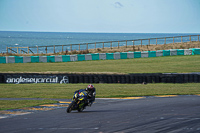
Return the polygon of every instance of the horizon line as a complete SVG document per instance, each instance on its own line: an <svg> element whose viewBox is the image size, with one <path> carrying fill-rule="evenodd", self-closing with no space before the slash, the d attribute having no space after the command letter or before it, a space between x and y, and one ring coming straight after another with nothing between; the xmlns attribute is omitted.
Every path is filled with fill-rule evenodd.
<svg viewBox="0 0 200 133"><path fill-rule="evenodd" d="M19 30L21 31L13 30L0 30L0 32L45 32L43 33L47 32L54 33L60 33L58 32L63 33L131 33L129 34L134 33L132 34L137 33L141 33L146 34L150 33L159 34L166 34L164 33L173 34L185 34L189 33L192 34L190 33L196 34L200 34L200 32L99 32L85 31L86 32L82 31L32 31L26 30L28 31L24 30Z"/></svg>

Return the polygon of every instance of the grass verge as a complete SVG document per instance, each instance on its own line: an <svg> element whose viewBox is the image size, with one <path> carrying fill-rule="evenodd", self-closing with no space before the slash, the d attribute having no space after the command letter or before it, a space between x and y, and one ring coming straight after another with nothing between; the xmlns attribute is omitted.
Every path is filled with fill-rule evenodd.
<svg viewBox="0 0 200 133"><path fill-rule="evenodd" d="M28 63L0 64L0 72L4 73L9 72L15 72L13 73L20 72L25 72L29 73L33 72L50 73L100 73L183 73L196 72L200 72L200 55L191 55L189 56L171 56L165 57L143 58L126 59L116 60L108 60L86 61L71 62L55 63Z"/></svg>
<svg viewBox="0 0 200 133"><path fill-rule="evenodd" d="M149 84L145 85L139 84L93 84L96 88L97 93L96 97L100 98L107 97L119 97L140 96L144 96L165 95L185 95L200 94L200 83L175 84L166 84L160 83L158 84ZM89 84L0 84L0 97L3 98L46 98L67 99L71 99L75 90L87 88L85 87Z"/></svg>
<svg viewBox="0 0 200 133"><path fill-rule="evenodd" d="M27 107L36 106L44 104L48 104L57 103L57 101L47 100L0 100L0 110L16 109Z"/></svg>
<svg viewBox="0 0 200 133"><path fill-rule="evenodd" d="M200 83L175 84L165 84L159 83L161 84L149 84L145 85L139 84L93 84L96 88L97 95L95 96L98 98L109 98L124 97L141 96L145 96L168 95L189 95L200 94ZM0 98L50 98L67 99L71 99L74 91L79 89L83 89L89 84L0 84ZM25 107L35 106L43 104L55 103L57 101L45 100L26 100L10 101L0 100L0 110L11 109L13 109Z"/></svg>

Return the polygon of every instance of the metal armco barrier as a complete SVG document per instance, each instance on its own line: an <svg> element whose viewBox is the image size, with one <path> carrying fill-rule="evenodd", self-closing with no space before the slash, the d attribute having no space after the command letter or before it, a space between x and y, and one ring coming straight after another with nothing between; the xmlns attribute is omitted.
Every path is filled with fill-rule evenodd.
<svg viewBox="0 0 200 133"><path fill-rule="evenodd" d="M36 53L38 54L40 50L41 51L44 53L57 53L55 52L59 50L60 52L62 49L62 54L65 50L66 49L68 51L78 50L78 51L91 49L106 48L110 47L110 49L117 47L119 50L119 47L125 46L127 49L127 46L133 46L138 45L142 46L146 45L147 46L152 44L156 45L161 44L167 44L172 43L174 44L178 42L182 42L180 43L186 42L199 41L199 35L185 35L187 36L183 36L165 37L157 38L139 39L128 40L110 41L102 42L84 43L75 44L57 45L41 46L23 47L7 47L7 54L8 52L13 53L19 53L23 54ZM184 41L183 39L184 37Z"/></svg>
<svg viewBox="0 0 200 133"><path fill-rule="evenodd" d="M0 73L0 83L10 83L14 84L27 83L126 83L130 84L149 83L200 83L200 73L189 73L185 74L177 73L162 73L142 74L92 74L66 74L68 73L62 74L49 74L29 73Z"/></svg>

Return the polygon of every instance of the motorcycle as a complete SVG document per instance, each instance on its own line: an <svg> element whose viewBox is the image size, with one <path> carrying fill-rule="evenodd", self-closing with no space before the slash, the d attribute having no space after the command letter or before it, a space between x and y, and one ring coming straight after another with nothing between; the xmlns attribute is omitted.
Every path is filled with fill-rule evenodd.
<svg viewBox="0 0 200 133"><path fill-rule="evenodd" d="M78 110L78 112L82 112L88 104L87 99L87 92L83 89L78 90L80 91L76 91L75 90L74 95L71 102L68 107L66 111L68 113L69 113L73 110Z"/></svg>

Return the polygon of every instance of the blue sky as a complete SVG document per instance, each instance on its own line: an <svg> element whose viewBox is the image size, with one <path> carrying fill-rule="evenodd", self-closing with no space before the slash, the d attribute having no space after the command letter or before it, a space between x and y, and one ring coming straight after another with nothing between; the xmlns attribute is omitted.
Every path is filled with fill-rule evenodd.
<svg viewBox="0 0 200 133"><path fill-rule="evenodd" d="M34 31L57 32L91 32L134 33L200 33L200 0L0 0L0 31Z"/></svg>

